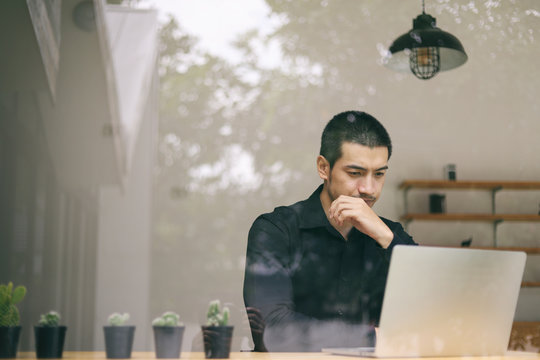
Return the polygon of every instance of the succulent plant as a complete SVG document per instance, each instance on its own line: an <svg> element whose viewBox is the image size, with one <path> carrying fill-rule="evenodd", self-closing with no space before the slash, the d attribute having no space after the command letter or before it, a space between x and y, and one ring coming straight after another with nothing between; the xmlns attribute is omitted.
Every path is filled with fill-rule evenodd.
<svg viewBox="0 0 540 360"><path fill-rule="evenodd" d="M59 322L61 317L59 313L55 311L49 311L48 313L44 314L42 314L40 318L39 323L40 326L51 327L55 327L59 326Z"/></svg>
<svg viewBox="0 0 540 360"><path fill-rule="evenodd" d="M152 325L155 326L171 326L169 327L181 326L182 324L179 320L179 315L173 312L166 312L161 315L161 316L156 318L152 321Z"/></svg>
<svg viewBox="0 0 540 360"><path fill-rule="evenodd" d="M125 313L121 314L115 312L108 317L108 322L110 326L123 326L127 321L130 317L129 313Z"/></svg>
<svg viewBox="0 0 540 360"><path fill-rule="evenodd" d="M2 284L0 286L0 326L5 327L19 326L20 317L18 309L16 305L21 301L22 301L26 294L26 288L23 286L18 286L13 290L13 284L14 283L10 282L6 285Z"/></svg>
<svg viewBox="0 0 540 360"><path fill-rule="evenodd" d="M230 313L229 309L225 306L221 311L221 305L219 300L212 300L209 304L207 315L207 326L226 326L228 323Z"/></svg>

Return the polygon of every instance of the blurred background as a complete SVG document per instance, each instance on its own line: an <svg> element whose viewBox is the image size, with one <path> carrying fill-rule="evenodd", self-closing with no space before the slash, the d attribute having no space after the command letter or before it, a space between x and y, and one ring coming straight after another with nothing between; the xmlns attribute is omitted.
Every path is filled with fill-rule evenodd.
<svg viewBox="0 0 540 360"><path fill-rule="evenodd" d="M375 209L379 215L397 220L405 213L404 192L398 186L406 179L444 179L444 165L456 163L458 180L540 181L540 68L540 3L536 0L426 0L425 11L435 17L439 27L460 39L469 58L465 65L424 80L383 67L383 59L392 41L412 28L412 19L422 12L421 0L326 1L300 0L142 0L138 1L70 0L6 0L0 2L0 280L26 286L29 292L20 307L23 328L21 350L33 350L32 325L48 310L58 310L68 328L66 350L104 350L102 328L111 312L129 312L136 327L135 350L153 350L151 320L165 311L176 311L187 326L183 351L202 349L201 329L209 300L219 299L230 307L235 331L233 351L253 347L241 298L247 234L252 221L261 213L307 198L320 182L314 166L323 127L335 113L352 109L371 113L385 125L395 144L384 192ZM494 246L495 230L499 246L540 248L540 222L414 222L407 229L419 244L455 246L470 238L473 246ZM540 214L540 190L506 191L497 192L497 213ZM446 191L447 212L483 213L492 211L490 191ZM515 320L539 322L540 286L522 287ZM524 280L540 285L540 251L530 250ZM415 190L408 193L408 211L427 212L429 190Z"/></svg>

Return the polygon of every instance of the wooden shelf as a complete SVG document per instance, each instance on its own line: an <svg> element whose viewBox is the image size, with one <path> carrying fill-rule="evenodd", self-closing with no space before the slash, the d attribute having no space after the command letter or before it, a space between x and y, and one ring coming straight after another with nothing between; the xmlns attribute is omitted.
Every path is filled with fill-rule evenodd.
<svg viewBox="0 0 540 360"><path fill-rule="evenodd" d="M417 188L444 189L472 189L495 190L500 190L504 189L509 190L540 190L540 182L534 181L475 181L461 180L457 181L443 180L404 180L399 187L401 189Z"/></svg>
<svg viewBox="0 0 540 360"><path fill-rule="evenodd" d="M540 221L540 215L532 214L475 214L453 213L443 213L439 214L427 213L414 213L410 214L401 215L400 219L404 221L420 220L437 221L474 221L497 222L507 221L520 222L536 222Z"/></svg>
<svg viewBox="0 0 540 360"><path fill-rule="evenodd" d="M536 247L507 247L501 246L495 247L475 246L471 246L469 247L465 247L471 249L490 250L511 251L522 251L530 255L540 255L540 248ZM424 246L435 246L439 247L458 248L462 248L464 247L455 246L451 246L429 245L421 245Z"/></svg>
<svg viewBox="0 0 540 360"><path fill-rule="evenodd" d="M501 246L495 247L473 247L475 246L469 248L476 249L496 250L507 251L522 251L530 255L540 255L540 248L534 247L505 247Z"/></svg>
<svg viewBox="0 0 540 360"><path fill-rule="evenodd" d="M507 251L522 251L528 254L535 255L540 255L540 248L534 247L506 247L500 246L498 247L470 247L472 248L485 249L489 249Z"/></svg>
<svg viewBox="0 0 540 360"><path fill-rule="evenodd" d="M528 282L522 282L521 288L525 287L540 287L540 282L530 281L526 281Z"/></svg>

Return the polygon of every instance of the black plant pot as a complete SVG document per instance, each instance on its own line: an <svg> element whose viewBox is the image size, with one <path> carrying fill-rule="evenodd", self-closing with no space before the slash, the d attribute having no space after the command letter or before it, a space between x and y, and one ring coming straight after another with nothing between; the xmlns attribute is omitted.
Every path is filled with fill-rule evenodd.
<svg viewBox="0 0 540 360"><path fill-rule="evenodd" d="M21 329L21 326L16 326L10 327L2 326L0 329L0 358L15 358L17 355L17 351Z"/></svg>
<svg viewBox="0 0 540 360"><path fill-rule="evenodd" d="M126 359L131 357L131 353L133 344L135 330L135 326L103 326L104 331L106 352L107 358L119 358Z"/></svg>
<svg viewBox="0 0 540 360"><path fill-rule="evenodd" d="M36 351L36 358L62 358L65 337L67 330L67 326L57 326L53 327L41 326L34 326L35 343Z"/></svg>
<svg viewBox="0 0 540 360"><path fill-rule="evenodd" d="M184 331L185 327L183 326L153 326L154 337L156 358L179 358L180 354Z"/></svg>
<svg viewBox="0 0 540 360"><path fill-rule="evenodd" d="M202 326L203 339L204 341L205 357L208 359L225 358L229 358L230 351L232 340L234 326Z"/></svg>

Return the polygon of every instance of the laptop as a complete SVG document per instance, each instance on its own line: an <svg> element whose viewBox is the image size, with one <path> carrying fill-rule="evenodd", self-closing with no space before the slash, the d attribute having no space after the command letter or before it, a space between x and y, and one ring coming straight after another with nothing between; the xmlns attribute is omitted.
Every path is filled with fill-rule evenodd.
<svg viewBox="0 0 540 360"><path fill-rule="evenodd" d="M333 354L372 357L413 357L502 355L506 353L526 260L526 253L517 251L509 251L398 245L393 249L375 348L326 348L321 351Z"/></svg>

